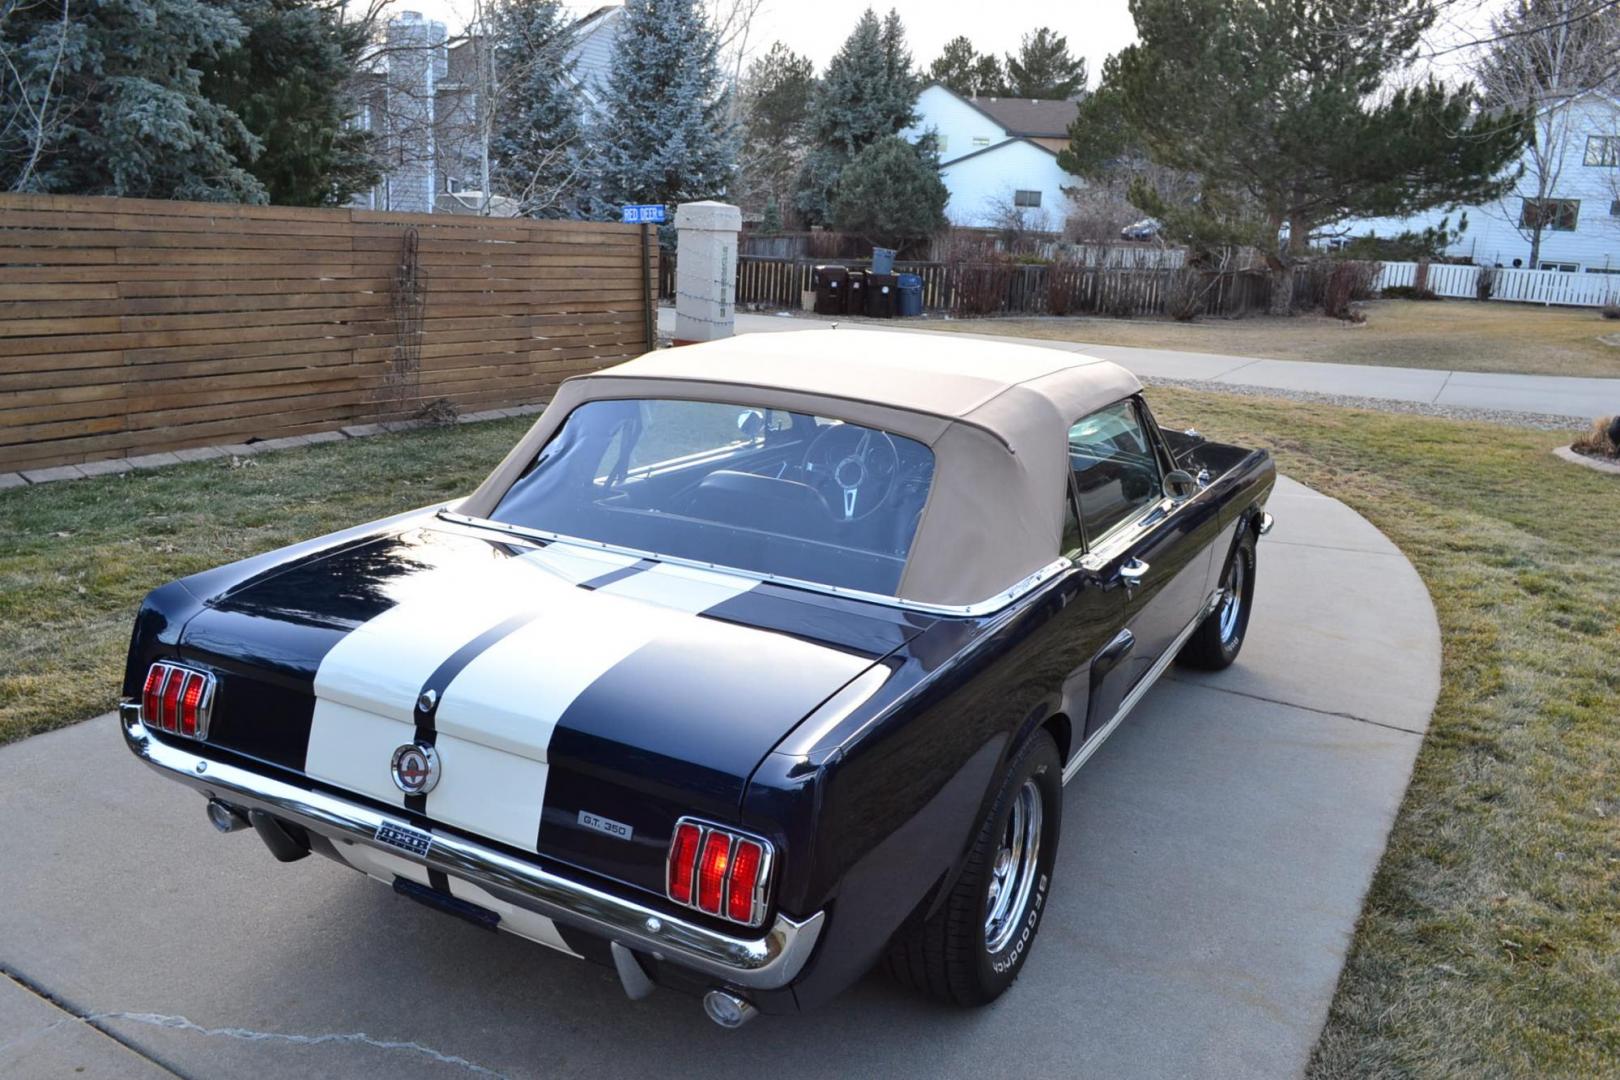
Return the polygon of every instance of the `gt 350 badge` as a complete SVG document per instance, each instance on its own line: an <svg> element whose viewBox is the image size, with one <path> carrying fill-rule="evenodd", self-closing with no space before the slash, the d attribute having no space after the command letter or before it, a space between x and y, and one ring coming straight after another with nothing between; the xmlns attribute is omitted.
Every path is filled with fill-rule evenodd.
<svg viewBox="0 0 1620 1080"><path fill-rule="evenodd" d="M440 763L435 749L428 744L408 743L397 748L391 757L391 776L396 786L407 795L426 794L432 790L438 781L440 773Z"/></svg>
<svg viewBox="0 0 1620 1080"><path fill-rule="evenodd" d="M578 815L578 823L582 826L624 840L630 840L633 835L632 826L581 810Z"/></svg>

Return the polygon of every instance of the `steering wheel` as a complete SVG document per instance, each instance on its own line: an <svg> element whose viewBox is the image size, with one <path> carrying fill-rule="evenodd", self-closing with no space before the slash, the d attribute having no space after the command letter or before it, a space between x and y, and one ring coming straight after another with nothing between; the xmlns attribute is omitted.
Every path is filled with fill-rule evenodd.
<svg viewBox="0 0 1620 1080"><path fill-rule="evenodd" d="M833 508L835 520L848 522L862 520L878 509L893 491L899 472L899 456L892 439L887 433L840 423L826 427L817 434L805 451L802 467L808 481L821 490Z"/></svg>

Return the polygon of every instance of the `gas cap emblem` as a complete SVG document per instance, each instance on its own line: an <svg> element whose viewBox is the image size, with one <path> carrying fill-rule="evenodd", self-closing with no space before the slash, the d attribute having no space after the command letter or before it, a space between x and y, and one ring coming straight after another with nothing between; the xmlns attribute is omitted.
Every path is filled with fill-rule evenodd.
<svg viewBox="0 0 1620 1080"><path fill-rule="evenodd" d="M440 764L438 755L432 746L408 742L394 750L391 762L391 773L394 784L407 795L425 795L435 787L440 775Z"/></svg>

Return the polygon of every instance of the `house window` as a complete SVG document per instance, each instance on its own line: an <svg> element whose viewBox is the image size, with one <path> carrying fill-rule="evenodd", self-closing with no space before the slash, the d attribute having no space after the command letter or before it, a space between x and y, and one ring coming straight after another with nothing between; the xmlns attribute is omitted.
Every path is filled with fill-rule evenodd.
<svg viewBox="0 0 1620 1080"><path fill-rule="evenodd" d="M1575 231L1578 218L1579 200L1563 199L1522 199L1520 228L1533 230L1537 228L1554 231Z"/></svg>
<svg viewBox="0 0 1620 1080"><path fill-rule="evenodd" d="M1584 163L1587 166L1620 166L1620 135L1591 135L1587 138Z"/></svg>
<svg viewBox="0 0 1620 1080"><path fill-rule="evenodd" d="M1555 271L1567 273L1575 273L1578 269L1578 265L1574 263L1564 263L1543 261L1539 265L1539 269L1545 271Z"/></svg>
<svg viewBox="0 0 1620 1080"><path fill-rule="evenodd" d="M1041 206L1042 191L1037 190L1016 190L1014 197L1014 206L1019 207L1037 208Z"/></svg>
<svg viewBox="0 0 1620 1080"><path fill-rule="evenodd" d="M978 148L987 148L990 144L990 138L987 136L975 136L972 140L973 147Z"/></svg>

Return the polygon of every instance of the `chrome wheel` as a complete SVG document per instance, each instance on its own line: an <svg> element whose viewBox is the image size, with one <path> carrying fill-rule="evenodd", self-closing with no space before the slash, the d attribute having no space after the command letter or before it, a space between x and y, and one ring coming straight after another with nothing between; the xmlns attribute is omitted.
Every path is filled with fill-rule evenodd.
<svg viewBox="0 0 1620 1080"><path fill-rule="evenodd" d="M1035 780L1031 778L1025 780L1014 799L1002 842L992 861L985 921L985 942L987 951L992 954L999 953L1014 936L1037 878L1042 830L1043 808L1041 792Z"/></svg>
<svg viewBox="0 0 1620 1080"><path fill-rule="evenodd" d="M1224 644L1230 644L1236 637L1239 625L1242 606L1245 569L1245 561L1241 553L1234 557L1219 611L1219 624L1221 640Z"/></svg>

